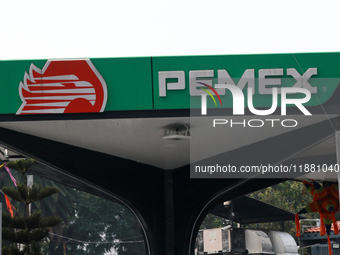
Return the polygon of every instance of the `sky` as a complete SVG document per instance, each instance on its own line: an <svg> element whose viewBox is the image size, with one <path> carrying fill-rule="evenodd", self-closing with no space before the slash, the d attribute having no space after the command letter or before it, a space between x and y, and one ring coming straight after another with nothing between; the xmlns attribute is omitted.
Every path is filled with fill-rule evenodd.
<svg viewBox="0 0 340 255"><path fill-rule="evenodd" d="M340 50L340 1L289 0L283 1L267 0L181 0L164 1L160 0L129 1L101 0L92 1L82 0L65 0L51 1L32 0L28 1L14 0L10 1L0 0L0 59L35 59L124 57L135 56L205 55L249 54L256 53L334 52Z"/></svg>

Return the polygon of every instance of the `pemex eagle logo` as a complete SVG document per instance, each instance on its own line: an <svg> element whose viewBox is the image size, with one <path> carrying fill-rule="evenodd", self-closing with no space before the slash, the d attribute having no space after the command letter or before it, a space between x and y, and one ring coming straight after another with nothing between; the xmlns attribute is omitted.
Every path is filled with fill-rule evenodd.
<svg viewBox="0 0 340 255"><path fill-rule="evenodd" d="M48 60L42 69L37 68L34 64L31 64L29 74L25 72L23 80L19 85L19 92L22 103L16 114L18 115L29 114L44 114L67 113L80 113L103 112L105 108L107 100L107 89L106 84L103 78L91 61L88 59L86 60Z"/></svg>

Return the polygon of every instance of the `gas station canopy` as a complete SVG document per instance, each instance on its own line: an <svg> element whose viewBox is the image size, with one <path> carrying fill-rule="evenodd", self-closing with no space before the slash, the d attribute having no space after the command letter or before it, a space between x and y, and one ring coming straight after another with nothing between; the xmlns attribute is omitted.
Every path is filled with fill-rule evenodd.
<svg viewBox="0 0 340 255"><path fill-rule="evenodd" d="M340 87L340 53L303 53L291 54L151 57L129 58L26 60L0 61L0 145L23 156L36 159L39 163L35 172L62 182L88 184L92 193L102 192L128 206L138 218L143 228L148 253L152 255L193 254L194 241L201 223L206 215L215 205L286 180L311 178L336 182L338 170L335 135L340 128ZM280 212L271 208L273 215Z"/></svg>

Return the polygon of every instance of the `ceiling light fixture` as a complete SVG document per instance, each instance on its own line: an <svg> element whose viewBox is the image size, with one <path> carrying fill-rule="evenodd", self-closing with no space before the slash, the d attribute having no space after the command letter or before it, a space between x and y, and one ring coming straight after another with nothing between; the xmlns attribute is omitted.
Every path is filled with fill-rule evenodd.
<svg viewBox="0 0 340 255"><path fill-rule="evenodd" d="M174 124L170 126L165 130L163 138L165 140L187 140L191 139L189 128L189 125L185 124Z"/></svg>

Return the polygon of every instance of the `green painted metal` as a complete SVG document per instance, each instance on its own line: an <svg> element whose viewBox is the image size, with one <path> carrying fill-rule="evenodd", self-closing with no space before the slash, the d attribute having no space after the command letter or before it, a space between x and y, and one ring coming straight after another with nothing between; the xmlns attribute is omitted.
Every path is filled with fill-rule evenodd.
<svg viewBox="0 0 340 255"><path fill-rule="evenodd" d="M148 110L153 109L151 67L151 57L137 57L135 58L118 58L90 59L104 79L106 83L108 92L108 98L105 111L138 110ZM32 63L39 68L43 68L47 60L18 60L14 61L0 61L0 93L3 95L0 104L0 114L15 114L22 103L19 94L19 83L23 80L25 72L29 72L30 66Z"/></svg>
<svg viewBox="0 0 340 255"><path fill-rule="evenodd" d="M136 58L118 58L96 59L91 59L91 60L103 77L106 82L108 90L108 98L105 111L139 110L153 110L151 65L151 57L144 57Z"/></svg>
<svg viewBox="0 0 340 255"><path fill-rule="evenodd" d="M312 99L304 106L314 106L325 102L332 96L340 81L340 64L340 53L300 53L298 54L276 54L254 55L237 55L215 56L192 56L170 57L153 57L152 61L153 65L153 78L154 84L158 84L158 71L176 71L183 70L185 73L185 81L186 85L184 90L168 90L166 97L159 97L159 90L158 86L154 86L154 101L155 109L177 109L200 108L202 99L198 96L189 96L189 71L194 70L214 70L213 84L217 84L217 70L222 69L227 70L230 75L234 80L236 84L246 69L255 69L255 79L258 78L258 69L269 69L284 68L283 76L268 77L271 78L281 78L282 82L282 86L292 87L296 81L292 76L287 76L286 71L287 68L295 68L301 75L309 68L317 68L318 74L313 76L309 79L310 85L319 87L316 96L312 94ZM270 107L272 102L272 95L258 95L258 82L255 82L256 92L253 98L254 106L259 107ZM232 108L232 101L229 92L221 96L223 107ZM212 99L208 96L208 107L212 108L216 107ZM247 95L246 89L243 90L246 99ZM247 100L245 100L245 106L247 106ZM278 103L281 103L279 98Z"/></svg>
<svg viewBox="0 0 340 255"><path fill-rule="evenodd" d="M287 75L286 68L295 68L301 75L309 68L317 68L317 75L313 75L309 80L310 84L318 87L318 91L305 106L314 106L325 102L332 96L340 81L340 53L301 53L297 54L274 54L252 55L200 56L141 57L123 58L96 58L91 60L106 82L108 93L108 98L105 111L177 109L199 108L201 104L201 98L197 96L190 96L189 89L189 72L193 70L214 70L213 84L217 83L217 70L227 70L236 83L247 69L255 69L255 78L258 78L258 69L268 69L283 68L282 86L293 86L296 82L294 78ZM12 60L10 61L0 61L0 92L2 96L0 103L0 114L15 114L21 104L19 93L19 83L23 80L25 72L29 72L29 68L32 63L42 69L47 60ZM159 84L158 75L160 71L185 71L185 90L167 90L166 97L159 97ZM257 91L253 98L255 107L267 107L271 105L272 95L260 95ZM227 93L221 96L223 107L232 107L232 101L227 98L231 96ZM208 107L221 107L219 104L215 105L212 99L208 97Z"/></svg>

